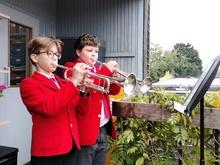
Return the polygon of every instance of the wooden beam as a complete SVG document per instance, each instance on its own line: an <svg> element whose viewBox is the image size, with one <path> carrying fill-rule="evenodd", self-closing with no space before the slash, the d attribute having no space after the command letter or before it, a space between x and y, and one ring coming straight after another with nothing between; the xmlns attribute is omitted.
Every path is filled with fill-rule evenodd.
<svg viewBox="0 0 220 165"><path fill-rule="evenodd" d="M167 107L157 104L151 104L141 103L129 102L113 101L112 104L112 112L114 116L122 117L127 118L146 119L148 121L163 122L167 122L168 119L171 115L170 111L165 108ZM209 128L216 129L220 130L220 110L219 108L215 108L205 107L205 111L204 114L205 118L204 122L205 124L205 128ZM193 120L192 124L198 126L200 125L200 114L198 111L198 113L193 119Z"/></svg>
<svg viewBox="0 0 220 165"><path fill-rule="evenodd" d="M163 122L167 121L167 120L170 115L170 114L166 109L166 108L158 104L152 104L138 103L124 102L120 102L114 101L112 105L113 115L128 118L135 118L146 119L149 121L158 121Z"/></svg>

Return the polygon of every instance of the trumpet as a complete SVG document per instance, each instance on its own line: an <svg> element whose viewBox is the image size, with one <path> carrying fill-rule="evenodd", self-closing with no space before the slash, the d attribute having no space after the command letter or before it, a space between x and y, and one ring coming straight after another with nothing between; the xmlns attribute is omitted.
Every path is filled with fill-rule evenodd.
<svg viewBox="0 0 220 165"><path fill-rule="evenodd" d="M150 91L152 83L151 78L149 77L145 77L143 80L139 81L139 84L141 93L145 94L145 93Z"/></svg>
<svg viewBox="0 0 220 165"><path fill-rule="evenodd" d="M103 93L109 93L110 87L110 80L104 76L102 75L97 74L89 72L86 72L83 77L83 78L81 82L78 86L80 87L80 91L83 92L87 91L86 90L86 87L91 88L95 90L100 91ZM86 83L85 78L88 76L95 78L102 79L103 81L102 85L99 84L99 85L94 84L90 83ZM64 73L64 77L66 80L70 80L70 79L67 75L68 70L69 71L71 71L74 69L70 67L68 67L61 65L58 64L57 67L60 68L65 69Z"/></svg>
<svg viewBox="0 0 220 165"><path fill-rule="evenodd" d="M81 93L86 91L86 88L91 88L95 90L99 91L103 93L109 93L110 89L110 87L111 83L115 83L121 85L123 85L120 83L124 82L124 91L127 91L124 93L131 93L134 89L136 85L136 76L133 74L128 75L125 79L121 79L116 77L111 77L95 73L90 72L86 72L84 75L82 80L80 84L79 85ZM67 72L71 70L73 70L73 68L72 68L57 64L57 67L60 68L65 69L64 74L64 78L68 80L70 80L71 79L67 76ZM85 80L86 77L96 78L99 80L98 84L91 83L87 83Z"/></svg>
<svg viewBox="0 0 220 165"><path fill-rule="evenodd" d="M141 93L144 94L150 90L152 82L151 84L151 82L149 77L144 78L143 80L136 78L136 75L134 73L130 74L124 73L126 72L118 71L117 72L117 73L124 77L131 82L127 83L129 82L125 82L124 87L125 85L125 93L126 95L130 95L134 93L135 89L136 91L138 86L139 88ZM132 86L129 85L133 84L132 85Z"/></svg>
<svg viewBox="0 0 220 165"><path fill-rule="evenodd" d="M135 74L133 73L131 73L129 74L120 70L118 70L117 73L123 77L125 78L124 88L124 92L126 95L130 95L134 93L134 91L138 90L137 89L137 85L139 88L141 93L144 94L150 90L152 84L150 78L151 77L147 77L142 80L137 78ZM97 61L97 64L102 65L104 64L100 61Z"/></svg>

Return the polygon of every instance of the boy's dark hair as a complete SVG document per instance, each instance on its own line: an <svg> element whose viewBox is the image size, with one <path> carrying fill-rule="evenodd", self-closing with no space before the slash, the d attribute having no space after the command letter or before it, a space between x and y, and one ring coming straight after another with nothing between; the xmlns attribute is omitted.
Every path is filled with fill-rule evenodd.
<svg viewBox="0 0 220 165"><path fill-rule="evenodd" d="M40 37L36 37L32 39L28 42L28 55L30 59L32 64L35 65L35 63L31 60L30 56L32 55L30 54L36 54L40 53L41 49L46 49L47 52L54 43L57 47L59 53L61 53L62 49L63 42L61 40L57 39L54 37L44 37L38 36Z"/></svg>
<svg viewBox="0 0 220 165"><path fill-rule="evenodd" d="M101 45L99 40L96 36L89 34L84 34L80 35L75 41L74 48L74 50L76 56L76 52L77 48L78 50L82 50L84 46L95 46L100 47Z"/></svg>

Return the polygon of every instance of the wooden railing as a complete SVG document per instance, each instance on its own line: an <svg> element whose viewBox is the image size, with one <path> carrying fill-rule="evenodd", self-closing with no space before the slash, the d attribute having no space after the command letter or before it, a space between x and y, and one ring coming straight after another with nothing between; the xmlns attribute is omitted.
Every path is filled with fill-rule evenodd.
<svg viewBox="0 0 220 165"><path fill-rule="evenodd" d="M128 102L117 101L113 101L112 105L113 115L115 116L129 118L136 118L145 119L149 121L151 121L166 122L171 115L170 111L165 108L167 107L157 104L148 104L144 103ZM213 108L205 107L205 109L204 116L205 116L204 120L205 128L209 128L216 129L220 130L220 109L218 108ZM200 115L198 111L198 114L193 118L193 122L192 123L198 126L200 125Z"/></svg>

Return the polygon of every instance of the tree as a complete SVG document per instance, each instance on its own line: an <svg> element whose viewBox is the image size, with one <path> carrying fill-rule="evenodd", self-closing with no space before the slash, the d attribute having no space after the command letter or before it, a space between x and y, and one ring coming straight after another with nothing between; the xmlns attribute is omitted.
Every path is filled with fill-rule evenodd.
<svg viewBox="0 0 220 165"><path fill-rule="evenodd" d="M168 71L174 75L172 76L179 77L197 77L201 74L202 70L202 63L198 55L198 51L193 48L190 44L184 44L180 43L175 45L173 50L171 51L165 51L163 52L162 48L158 45L154 44L151 46L150 55L150 77L151 77L153 81L157 81Z"/></svg>
<svg viewBox="0 0 220 165"><path fill-rule="evenodd" d="M151 48L150 53L151 51L150 60L150 77L151 77L153 81L157 81L164 75L166 71L170 71L172 74L172 71L175 65L174 62L176 60L173 60L175 57L174 53L170 51L167 51L163 52L162 48L158 45L152 45Z"/></svg>
<svg viewBox="0 0 220 165"><path fill-rule="evenodd" d="M176 53L177 61L177 66L175 70L176 76L181 77L197 77L201 74L202 70L202 62L200 58L199 57L198 51L194 49L192 45L188 43L187 44L181 43L177 43L174 47L173 51L177 52Z"/></svg>

